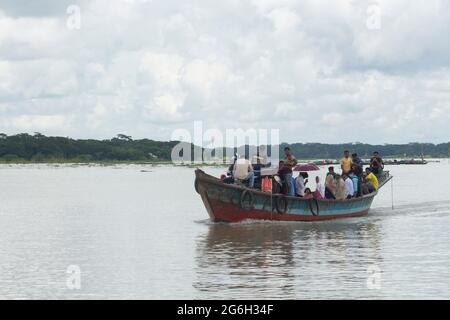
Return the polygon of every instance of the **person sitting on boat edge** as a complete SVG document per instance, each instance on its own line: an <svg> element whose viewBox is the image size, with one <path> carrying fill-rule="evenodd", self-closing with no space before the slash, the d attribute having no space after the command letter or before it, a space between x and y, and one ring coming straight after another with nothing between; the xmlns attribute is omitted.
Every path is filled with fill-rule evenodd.
<svg viewBox="0 0 450 320"><path fill-rule="evenodd" d="M352 179L347 174L343 174L342 177L345 183L345 195L346 199L350 199L353 198L354 194L354 185Z"/></svg>
<svg viewBox="0 0 450 320"><path fill-rule="evenodd" d="M314 197L314 196L310 188L305 188L304 193L304 194L303 198L306 199L313 199Z"/></svg>
<svg viewBox="0 0 450 320"><path fill-rule="evenodd" d="M344 152L344 156L341 160L340 162L342 171L343 174L347 174L351 171L352 159L350 158L350 154L348 150L345 150Z"/></svg>
<svg viewBox="0 0 450 320"><path fill-rule="evenodd" d="M233 173L236 162L238 158L238 156L236 153L231 159L229 168L228 169L225 177L221 178L221 180L225 183L229 184L233 184L234 182L234 180Z"/></svg>
<svg viewBox="0 0 450 320"><path fill-rule="evenodd" d="M274 180L275 182L273 186L273 193L278 194L276 193L287 194L286 187L286 182L285 184L283 180L284 170L283 172L284 161L280 159L277 173L274 177Z"/></svg>
<svg viewBox="0 0 450 320"><path fill-rule="evenodd" d="M377 175L381 174L383 169L384 169L384 163L378 151L375 151L370 161L370 170L376 175Z"/></svg>
<svg viewBox="0 0 450 320"><path fill-rule="evenodd" d="M369 193L374 191L377 190L378 190L379 184L378 178L373 173L370 168L366 168L365 182L368 184L369 188ZM374 190L372 191L370 191L370 186L372 186Z"/></svg>
<svg viewBox="0 0 450 320"><path fill-rule="evenodd" d="M317 199L324 199L325 197L325 189L324 185L320 182L320 180L319 176L316 176L315 181L316 179L316 190L314 193L314 197Z"/></svg>
<svg viewBox="0 0 450 320"><path fill-rule="evenodd" d="M235 180L239 180L245 182L246 182L248 187L253 188L254 186L255 176L252 165L251 165L250 161L244 158L239 158L241 159L237 159L234 165L233 173L233 177Z"/></svg>
<svg viewBox="0 0 450 320"><path fill-rule="evenodd" d="M304 195L304 191L307 183L308 183L308 179L307 178L309 177L307 172L300 172L296 179L295 180L294 189L295 187L296 191L295 195L301 197L305 196Z"/></svg>
<svg viewBox="0 0 450 320"><path fill-rule="evenodd" d="M254 155L252 159L252 163L254 167L254 170L257 170L258 167L260 171L260 168L270 167L270 162L268 162L268 158L266 152L266 148L263 146L257 148L256 155Z"/></svg>
<svg viewBox="0 0 450 320"><path fill-rule="evenodd" d="M257 148L256 153L257 154L252 157L252 164L255 175L255 184L259 184L261 180L261 169L266 167L268 163L266 153L265 155L265 150L264 146L262 146Z"/></svg>
<svg viewBox="0 0 450 320"><path fill-rule="evenodd" d="M345 188L345 183L341 175L337 174L336 177L336 187L335 196L336 200L342 200L346 199Z"/></svg>
<svg viewBox="0 0 450 320"><path fill-rule="evenodd" d="M328 167L328 169L327 176L331 174L334 180L335 178L336 180L336 175L337 175L335 171L333 166L332 166Z"/></svg>
<svg viewBox="0 0 450 320"><path fill-rule="evenodd" d="M294 196L294 189L292 176L293 174L293 168L297 165L297 161L295 157L292 155L291 150L288 146L284 148L285 158L283 163L283 167L280 169L283 182L286 183L287 191L287 195Z"/></svg>
<svg viewBox="0 0 450 320"><path fill-rule="evenodd" d="M334 171L334 166L333 168L332 166L327 169L330 171L328 171L325 182L325 198L328 199L335 199L335 194L336 188L335 177L336 175Z"/></svg>

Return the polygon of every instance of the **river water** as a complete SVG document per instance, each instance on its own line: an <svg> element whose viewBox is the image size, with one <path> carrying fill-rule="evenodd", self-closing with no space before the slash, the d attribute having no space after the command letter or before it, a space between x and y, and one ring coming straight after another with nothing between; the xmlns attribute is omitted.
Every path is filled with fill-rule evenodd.
<svg viewBox="0 0 450 320"><path fill-rule="evenodd" d="M207 213L193 187L194 169L180 167L135 165L98 166L54 165L0 165L0 299L36 299L41 298L86 299L247 299L310 299L314 298L337 299L363 299L450 298L450 160L422 166L392 166L388 168L394 176L394 210L392 210L391 185L386 185L374 201L370 215L366 217L314 223L298 222L291 223L247 222L236 224L213 224L208 221ZM218 176L224 169L212 168L205 170Z"/></svg>

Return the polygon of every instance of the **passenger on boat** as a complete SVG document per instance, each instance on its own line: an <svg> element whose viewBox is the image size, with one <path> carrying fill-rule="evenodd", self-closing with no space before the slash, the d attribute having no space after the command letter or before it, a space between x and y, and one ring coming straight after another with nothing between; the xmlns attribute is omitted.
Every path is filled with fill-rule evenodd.
<svg viewBox="0 0 450 320"><path fill-rule="evenodd" d="M362 183L361 187L362 193L362 195L366 195L371 193L375 191L375 189L372 184L373 183L367 182L366 181Z"/></svg>
<svg viewBox="0 0 450 320"><path fill-rule="evenodd" d="M350 177L351 177L354 183L354 188L355 196L360 196L362 195L361 190L362 179L363 171L363 167L358 165L354 163L352 166L352 172L350 173Z"/></svg>
<svg viewBox="0 0 450 320"><path fill-rule="evenodd" d="M324 185L320 182L320 180L319 176L316 176L315 181L316 179L316 192L315 190L314 197L317 199L324 199L325 197L325 189Z"/></svg>
<svg viewBox="0 0 450 320"><path fill-rule="evenodd" d="M325 198L328 199L335 199L336 186L335 177L336 175L334 171L334 167L330 167L328 168L329 172L327 174L325 182Z"/></svg>
<svg viewBox="0 0 450 320"><path fill-rule="evenodd" d="M352 173L359 177L362 176L363 172L363 167L355 163L353 163L351 169L351 173Z"/></svg>
<svg viewBox="0 0 450 320"><path fill-rule="evenodd" d="M303 198L306 199L313 199L314 197L314 196L310 188L306 188L304 191L304 195Z"/></svg>
<svg viewBox="0 0 450 320"><path fill-rule="evenodd" d="M285 183L283 183L281 176L280 170L283 166L284 161L279 161L279 169L276 175L273 176L272 187L272 193L275 194L286 194L286 190Z"/></svg>
<svg viewBox="0 0 450 320"><path fill-rule="evenodd" d="M342 200L346 199L345 189L346 191L345 183L341 175L337 174L339 175L336 175L336 185L335 198L338 200Z"/></svg>
<svg viewBox="0 0 450 320"><path fill-rule="evenodd" d="M296 177L295 179L292 175L292 185L294 190L294 194L296 197L298 193L296 181Z"/></svg>
<svg viewBox="0 0 450 320"><path fill-rule="evenodd" d="M350 158L350 154L348 150L344 151L344 156L340 162L342 171L343 174L347 174L351 171L352 159Z"/></svg>
<svg viewBox="0 0 450 320"><path fill-rule="evenodd" d="M286 171L284 167L284 161L280 159L279 164L278 171L276 176L274 177L276 182L278 182L274 185L274 189L273 192L276 193L287 194L287 185L284 180L284 175Z"/></svg>
<svg viewBox="0 0 450 320"><path fill-rule="evenodd" d="M258 182L261 178L261 169L267 166L268 163L267 158L265 154L265 149L262 145L261 148L262 153L260 153L260 148L257 148L257 153L252 158L252 164L255 175L255 180Z"/></svg>
<svg viewBox="0 0 450 320"><path fill-rule="evenodd" d="M235 164L234 163L233 176L235 180L239 180L246 183L248 187L252 188L254 187L254 183L255 177L252 165L251 165L250 161L244 158L237 159L237 160Z"/></svg>
<svg viewBox="0 0 450 320"><path fill-rule="evenodd" d="M346 199L350 199L353 198L354 194L354 185L352 179L346 174L345 173L342 177L345 183L345 195Z"/></svg>
<svg viewBox="0 0 450 320"><path fill-rule="evenodd" d="M304 192L306 185L308 182L308 173L306 172L300 172L296 179L295 180L294 188L296 189L296 196L302 197L304 196Z"/></svg>
<svg viewBox="0 0 450 320"><path fill-rule="evenodd" d="M230 184L234 183L234 179L233 175L234 167L236 163L238 157L236 153L231 159L231 162L226 174L226 177L222 179L221 180L225 183Z"/></svg>
<svg viewBox="0 0 450 320"><path fill-rule="evenodd" d="M295 157L293 156L289 147L284 147L285 158L283 163L283 167L278 171L282 171L281 172L280 174L283 180L287 187L287 194L291 196L295 196L294 189L292 176L293 174L293 167L297 166L297 161Z"/></svg>
<svg viewBox="0 0 450 320"><path fill-rule="evenodd" d="M352 156L352 160L351 158L352 164L355 164L361 167L363 166L363 161L358 157L357 153L353 153Z"/></svg>
<svg viewBox="0 0 450 320"><path fill-rule="evenodd" d="M353 184L354 196L355 197L361 196L360 195L360 178L353 172L353 168L352 171L349 175L349 177L351 180Z"/></svg>
<svg viewBox="0 0 450 320"><path fill-rule="evenodd" d="M257 148L257 152L256 155L253 156L252 161L253 166L255 167L255 165L262 167L265 167L269 165L267 155L265 149L267 149L263 146L259 147L261 148Z"/></svg>
<svg viewBox="0 0 450 320"><path fill-rule="evenodd" d="M327 176L331 174L333 178L334 179L335 179L337 174L336 173L333 166L329 166L331 167L328 167L328 171Z"/></svg>
<svg viewBox="0 0 450 320"><path fill-rule="evenodd" d="M381 174L383 169L384 169L384 163L380 155L379 156L379 152L375 151L370 161L370 170L376 175L377 175Z"/></svg>
<svg viewBox="0 0 450 320"><path fill-rule="evenodd" d="M369 188L369 192L373 192L371 191L370 190L370 186L372 186L374 190L373 191L377 190L379 186L379 182L378 179L373 173L370 168L366 168L365 182L367 183Z"/></svg>

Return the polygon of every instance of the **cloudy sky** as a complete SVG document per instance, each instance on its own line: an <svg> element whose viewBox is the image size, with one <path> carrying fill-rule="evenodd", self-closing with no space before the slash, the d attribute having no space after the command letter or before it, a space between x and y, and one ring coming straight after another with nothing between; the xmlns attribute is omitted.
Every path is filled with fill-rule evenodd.
<svg viewBox="0 0 450 320"><path fill-rule="evenodd" d="M283 142L338 142L403 143L415 141L446 142L450 140L450 0L303 1L285 0L177 0L53 0L0 0L0 131L9 134L24 132L76 137L109 138L121 132L137 138L169 139L176 128L192 130L194 120L203 120L205 128L278 128Z"/></svg>

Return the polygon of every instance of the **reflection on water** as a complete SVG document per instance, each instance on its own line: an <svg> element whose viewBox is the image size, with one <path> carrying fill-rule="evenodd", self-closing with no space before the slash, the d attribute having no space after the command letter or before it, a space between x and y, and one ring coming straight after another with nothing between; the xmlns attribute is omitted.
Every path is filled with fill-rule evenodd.
<svg viewBox="0 0 450 320"><path fill-rule="evenodd" d="M367 267L381 264L381 257L379 253L379 229L374 223L358 223L354 221L334 222L312 224L308 223L272 223L224 224L210 225L208 234L197 239L196 264L196 279L194 286L199 292L199 298L312 298L311 292L323 298L327 291L331 298L335 296L332 292L345 288L362 298L367 294Z"/></svg>
<svg viewBox="0 0 450 320"><path fill-rule="evenodd" d="M109 167L48 166L44 165L0 166L0 180L5 187L0 193L0 299L43 298L191 299L196 298L297 298L301 299L322 298L340 299L363 298L450 298L450 219L449 182L450 167L447 162L420 166L393 166L396 210L392 210L389 188L378 193L368 217L316 223L267 223L217 224L205 223L208 214L193 187L194 175L191 168L156 167L141 165ZM66 284L68 265L78 265L81 269L81 290L69 290ZM369 267L379 267L381 283L378 289L368 288ZM211 169L217 177L224 169Z"/></svg>

